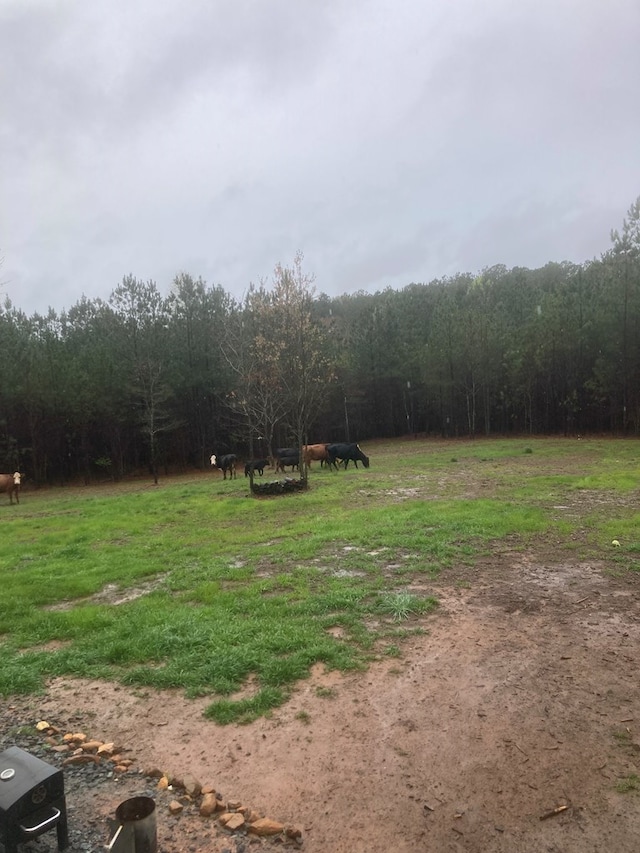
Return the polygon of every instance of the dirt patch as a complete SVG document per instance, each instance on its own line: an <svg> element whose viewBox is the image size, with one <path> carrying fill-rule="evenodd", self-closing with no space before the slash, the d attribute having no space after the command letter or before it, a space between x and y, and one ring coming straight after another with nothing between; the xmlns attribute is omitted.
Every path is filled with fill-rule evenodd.
<svg viewBox="0 0 640 853"><path fill-rule="evenodd" d="M146 595L161 587L165 579L165 575L161 575L141 585L123 590L116 584L109 584L96 594L85 598L69 600L46 606L42 609L52 611L62 611L69 610L83 603L106 604L117 606L133 601Z"/></svg>
<svg viewBox="0 0 640 853"><path fill-rule="evenodd" d="M442 602L437 612L411 622L427 631L404 642L401 657L378 661L365 673L342 675L317 666L285 706L249 726L219 726L201 716L208 700L187 701L178 693L135 692L109 684L64 679L51 682L44 697L12 702L13 715L34 720L69 721L92 737L128 744L139 768L156 766L179 776L188 772L268 816L303 830L303 849L311 853L414 853L419 850L496 853L637 851L640 834L640 796L616 790L620 782L632 787L640 771L640 688L637 675L640 646L640 585L634 573L616 577L603 562L575 563L552 554L499 553L475 568L448 572L427 587ZM175 853L250 849L248 838L235 839L190 809L180 818L170 817L164 799L158 798L159 851ZM102 780L99 786L75 785L69 795L70 823L91 820L107 836L106 822L123 798L149 790L150 781L135 773ZM45 853L45 835L36 848Z"/></svg>

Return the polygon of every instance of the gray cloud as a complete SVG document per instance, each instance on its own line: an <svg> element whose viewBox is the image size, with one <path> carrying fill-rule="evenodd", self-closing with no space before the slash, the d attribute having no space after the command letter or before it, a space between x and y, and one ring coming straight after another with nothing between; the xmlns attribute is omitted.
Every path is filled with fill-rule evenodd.
<svg viewBox="0 0 640 853"><path fill-rule="evenodd" d="M238 0L91 1L4 0L0 8L1 104L0 254L4 256L4 293L26 312L71 306L81 295L106 298L126 273L156 280L165 293L177 272L188 271L241 296L251 281L269 277L276 262L289 263L300 248L320 290L330 294L403 285L496 264L538 266L550 261L590 259L608 248L610 234L640 192L640 115L635 108L640 67L640 7L635 0L550 0L440 2L364 0L326 2Z"/></svg>

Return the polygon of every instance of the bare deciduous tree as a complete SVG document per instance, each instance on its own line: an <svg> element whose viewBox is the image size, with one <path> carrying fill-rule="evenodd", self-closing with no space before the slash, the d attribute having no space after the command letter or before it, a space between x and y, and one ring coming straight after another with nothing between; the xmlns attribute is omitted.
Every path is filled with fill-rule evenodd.
<svg viewBox="0 0 640 853"><path fill-rule="evenodd" d="M312 312L314 292L313 277L303 272L303 254L297 253L292 267L275 266L272 290L264 284L250 288L234 328L230 329L225 344L228 359L238 378L238 388L234 395L233 406L244 415L249 432L250 448L256 435L264 435L272 455L273 437L277 423L283 425L300 450L307 441L309 428L322 403L326 388L333 375L328 352L325 329L313 321ZM301 478L306 481L307 472L301 464Z"/></svg>

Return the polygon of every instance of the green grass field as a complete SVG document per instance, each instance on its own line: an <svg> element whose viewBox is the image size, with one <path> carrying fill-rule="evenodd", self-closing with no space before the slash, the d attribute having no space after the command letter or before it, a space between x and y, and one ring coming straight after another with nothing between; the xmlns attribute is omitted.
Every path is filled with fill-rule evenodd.
<svg viewBox="0 0 640 853"><path fill-rule="evenodd" d="M508 539L511 548L536 548L546 541L567 541L567 549L608 559L617 572L639 569L640 535L638 442L633 440L534 439L370 442L362 446L371 458L371 468L333 472L313 466L308 492L270 498L250 498L245 477L225 482L215 473L163 479L157 487L148 482L23 492L19 507L0 503L0 652L0 695L40 691L51 676L76 676L116 680L126 685L182 689L186 696L211 696L208 714L219 722L248 721L285 701L289 691L317 662L342 670L363 667L376 656L401 654L403 636L424 629L424 614L438 606L434 592L415 593L412 584L428 590L430 581L461 565L469 568L497 542ZM251 675L258 687L250 698L233 699Z"/></svg>

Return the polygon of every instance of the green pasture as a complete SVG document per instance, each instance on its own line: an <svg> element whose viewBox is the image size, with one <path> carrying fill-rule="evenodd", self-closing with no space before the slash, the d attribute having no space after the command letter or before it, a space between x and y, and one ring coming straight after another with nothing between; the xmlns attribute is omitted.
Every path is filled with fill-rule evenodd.
<svg viewBox="0 0 640 853"><path fill-rule="evenodd" d="M307 492L268 498L250 498L247 480L223 481L216 472L168 477L157 486L144 481L23 492L20 506L12 506L0 495L0 695L37 692L54 676L101 678L145 688L179 688L187 697L210 696L207 714L219 722L248 721L282 703L315 663L342 670L366 667L376 656L401 654L403 637L428 628L430 611L437 607L437 592L430 585L463 566L472 584L475 563L503 540L512 548L533 549L549 541L610 562L613 571L631 571L639 569L640 535L638 442L633 440L531 439L469 441L401 440L362 444L371 459L371 469L325 470L314 463ZM256 687L249 699L235 697L251 676Z"/></svg>

